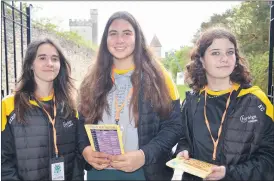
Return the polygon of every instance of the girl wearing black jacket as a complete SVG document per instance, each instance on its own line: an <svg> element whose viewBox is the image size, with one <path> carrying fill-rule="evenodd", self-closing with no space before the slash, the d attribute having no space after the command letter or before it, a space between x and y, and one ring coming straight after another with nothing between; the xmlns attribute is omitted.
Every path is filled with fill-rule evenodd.
<svg viewBox="0 0 274 181"><path fill-rule="evenodd" d="M83 180L83 166L82 161L78 147L78 136L77 132L79 127L83 126L83 122L79 120L73 97L74 88L70 76L70 65L61 51L50 39L31 42L28 46L25 56L21 78L18 83L16 91L2 100L1 159L1 180Z"/></svg>
<svg viewBox="0 0 274 181"><path fill-rule="evenodd" d="M109 18L104 31L97 58L91 70L89 70L81 85L80 92L80 103L79 110L85 117L86 123L95 124L116 124L121 127L123 134L123 141L125 149L125 154L117 155L112 155L101 152L92 151L90 146L85 147L83 154L86 160L92 167L87 176L87 180L171 180L173 171L164 164L171 158L171 151L180 138L182 127L180 115L180 103L177 89L168 73L148 49L144 35L136 19L129 12L116 12ZM107 169L110 165L115 169Z"/></svg>
<svg viewBox="0 0 274 181"><path fill-rule="evenodd" d="M191 55L191 62L187 65L186 76L186 81L194 91L187 93L186 98L182 105L182 118L185 136L180 141L177 148L176 154L188 158L190 157L218 165L212 168L212 173L205 179L212 180L274 180L274 135L273 106L265 94L259 87L250 85L251 79L247 63L240 55L235 36L228 31L222 28L213 28L204 32L198 40L194 49ZM184 180L196 180L198 178L186 173L182 175Z"/></svg>

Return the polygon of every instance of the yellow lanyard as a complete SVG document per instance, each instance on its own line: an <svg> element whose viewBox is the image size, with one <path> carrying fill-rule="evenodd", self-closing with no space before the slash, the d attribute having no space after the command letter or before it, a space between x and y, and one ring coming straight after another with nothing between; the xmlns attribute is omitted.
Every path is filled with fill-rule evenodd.
<svg viewBox="0 0 274 181"><path fill-rule="evenodd" d="M115 99L115 110L116 108L115 121L118 126L118 123L120 119L120 113L123 108L127 102L128 100L131 96L133 92L133 88L132 87L129 91L129 92L123 103L119 108L118 103L118 99L116 94Z"/></svg>
<svg viewBox="0 0 274 181"><path fill-rule="evenodd" d="M56 158L58 157L58 153L57 140L57 135L55 125L56 112L55 97L53 97L53 105L54 113L53 120L50 115L43 106L41 106L44 111L47 115L49 120L51 123L53 127L53 133L54 143Z"/></svg>
<svg viewBox="0 0 274 181"><path fill-rule="evenodd" d="M130 97L131 97L133 93L133 89L132 87L129 91L127 96L121 106L119 108L117 95L115 95L115 108L116 112L115 117L115 123L118 125L120 119L120 115L121 111L127 102ZM115 82L114 75L114 68L113 66L112 73L112 79L113 83Z"/></svg>
<svg viewBox="0 0 274 181"><path fill-rule="evenodd" d="M207 87L205 90L205 99L204 112L205 122L211 137L211 140L212 138L214 148L212 158L214 160L216 160L216 152L219 141L220 136L222 131L222 128L225 117L226 116L228 107L230 102L230 98L233 91L233 89L230 90L230 93L228 99L226 103L226 107L224 112L222 116L221 123L220 127L219 127L217 140L214 139L211 132L210 128L209 121L206 115L206 108L207 92Z"/></svg>

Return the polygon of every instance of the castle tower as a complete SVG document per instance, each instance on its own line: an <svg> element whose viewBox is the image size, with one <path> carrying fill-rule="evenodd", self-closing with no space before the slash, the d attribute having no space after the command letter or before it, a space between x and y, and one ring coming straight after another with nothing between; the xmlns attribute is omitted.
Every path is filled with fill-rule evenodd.
<svg viewBox="0 0 274 181"><path fill-rule="evenodd" d="M150 44L150 46L154 52L157 57L161 58L161 50L162 46L157 36L155 34Z"/></svg>
<svg viewBox="0 0 274 181"><path fill-rule="evenodd" d="M70 31L76 32L78 34L84 38L82 39L84 39L91 42L92 44L97 45L98 41L98 10L96 9L91 9L90 12L90 19L86 20L74 20L70 19L69 21Z"/></svg>

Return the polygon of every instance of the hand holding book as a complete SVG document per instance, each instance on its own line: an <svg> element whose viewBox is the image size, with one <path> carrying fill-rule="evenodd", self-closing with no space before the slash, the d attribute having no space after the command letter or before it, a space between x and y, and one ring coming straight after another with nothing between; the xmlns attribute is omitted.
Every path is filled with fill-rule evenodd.
<svg viewBox="0 0 274 181"><path fill-rule="evenodd" d="M226 168L223 166L212 165L211 168L210 174L205 177L205 180L220 180L224 178L226 173ZM189 159L189 154L187 150L185 150L183 151L179 153L178 153L177 157L182 157L187 160Z"/></svg>
<svg viewBox="0 0 274 181"><path fill-rule="evenodd" d="M212 173L208 175L205 179L206 180L220 180L224 178L226 174L226 167L222 166L213 166L212 169Z"/></svg>
<svg viewBox="0 0 274 181"><path fill-rule="evenodd" d="M111 160L110 164L113 168L126 172L133 172L135 171L144 165L145 161L145 156L142 150L135 150L137 151L133 151L127 152L121 155L116 155L110 156L110 160Z"/></svg>
<svg viewBox="0 0 274 181"><path fill-rule="evenodd" d="M106 168L109 167L110 163L110 160L107 158L111 155L105 153L94 151L93 151L91 146L87 146L83 151L83 156L88 163L93 167L98 170L101 170Z"/></svg>
<svg viewBox="0 0 274 181"><path fill-rule="evenodd" d="M184 151L178 154L176 158L169 161L165 164L168 166L175 169L179 169L189 173L196 176L203 178L211 178L211 179L219 177L221 175L220 173L214 174L214 172L213 168L219 167L218 166L205 162L191 158L190 159L188 153L185 149ZM216 172L219 172L219 169L216 169Z"/></svg>
<svg viewBox="0 0 274 181"><path fill-rule="evenodd" d="M177 157L184 157L185 159L189 159L189 154L187 150L185 150L183 151L179 153L178 153Z"/></svg>

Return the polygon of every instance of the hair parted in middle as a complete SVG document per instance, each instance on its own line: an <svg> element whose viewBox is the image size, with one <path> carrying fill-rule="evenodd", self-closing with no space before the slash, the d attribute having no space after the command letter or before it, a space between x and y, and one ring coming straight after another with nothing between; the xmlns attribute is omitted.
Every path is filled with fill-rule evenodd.
<svg viewBox="0 0 274 181"><path fill-rule="evenodd" d="M135 67L131 77L131 81L133 86L133 94L130 102L130 106L132 109L136 127L138 123L138 101L141 82L141 71L143 75L144 99L146 101L150 101L153 108L161 117L167 117L171 110L171 99L168 88L165 82L165 78L163 74L163 68L159 61L155 58L147 46L145 38L140 26L136 19L129 13L124 11L120 11L113 14L108 20L104 30L97 57L91 68L86 75L80 87L79 111L83 114L88 123L97 123L102 117L103 111L106 110L109 114L109 108L107 100L107 96L114 84L111 77L113 64L113 57L107 47L107 41L109 28L114 20L121 19L130 23L135 32L135 48L133 52L134 65Z"/></svg>

